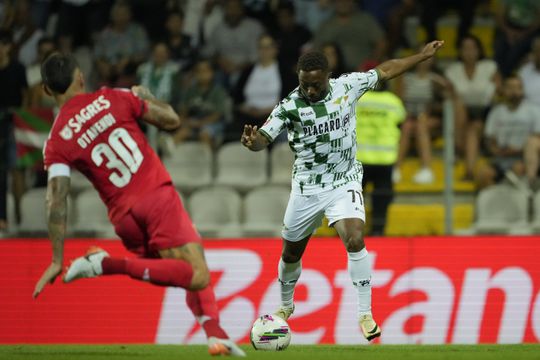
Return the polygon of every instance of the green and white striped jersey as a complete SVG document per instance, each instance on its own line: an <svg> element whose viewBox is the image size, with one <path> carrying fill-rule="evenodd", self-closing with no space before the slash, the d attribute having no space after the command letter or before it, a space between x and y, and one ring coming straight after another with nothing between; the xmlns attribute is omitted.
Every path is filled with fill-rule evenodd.
<svg viewBox="0 0 540 360"><path fill-rule="evenodd" d="M295 155L295 160L292 173L292 191L306 195L310 195L337 188L351 181L361 180L362 172L361 164L356 160L356 122L355 109L357 100L368 90L376 86L378 79L377 70L371 70L365 73L350 73L329 81L329 92L323 100L312 104L302 96L297 88L293 91L274 108L267 121L260 129L260 133L272 141L283 131L287 128L289 144Z"/></svg>

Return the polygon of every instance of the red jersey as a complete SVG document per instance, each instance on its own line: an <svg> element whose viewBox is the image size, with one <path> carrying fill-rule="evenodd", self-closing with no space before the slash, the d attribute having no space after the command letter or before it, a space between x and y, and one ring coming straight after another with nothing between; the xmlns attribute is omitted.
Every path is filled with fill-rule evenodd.
<svg viewBox="0 0 540 360"><path fill-rule="evenodd" d="M86 176L97 190L108 208L109 216L113 224L117 223L143 195L165 184L172 183L170 176L147 141L145 136L136 122L147 110L146 102L140 99L128 90L103 88L95 92L78 95L67 101L62 107L55 120L44 149L44 159L45 167L58 163L67 165L78 170Z"/></svg>

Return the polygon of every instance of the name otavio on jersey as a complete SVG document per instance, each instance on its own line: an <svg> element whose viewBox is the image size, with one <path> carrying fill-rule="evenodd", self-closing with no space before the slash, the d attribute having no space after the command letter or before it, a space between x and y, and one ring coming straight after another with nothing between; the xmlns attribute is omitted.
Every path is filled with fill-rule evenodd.
<svg viewBox="0 0 540 360"><path fill-rule="evenodd" d="M346 114L343 120L339 118L333 119L317 124L309 126L303 126L303 130L305 135L310 136L314 136L328 133L332 131L338 130L341 128L347 128L350 122L350 115ZM337 112L329 115L330 119L333 114L338 114Z"/></svg>
<svg viewBox="0 0 540 360"><path fill-rule="evenodd" d="M80 112L73 117L69 119L64 127L60 132L60 136L65 140L69 140L72 139L74 134L78 134L81 130L83 125L89 120L104 110L109 109L111 105L110 101L102 95L86 106L80 110Z"/></svg>

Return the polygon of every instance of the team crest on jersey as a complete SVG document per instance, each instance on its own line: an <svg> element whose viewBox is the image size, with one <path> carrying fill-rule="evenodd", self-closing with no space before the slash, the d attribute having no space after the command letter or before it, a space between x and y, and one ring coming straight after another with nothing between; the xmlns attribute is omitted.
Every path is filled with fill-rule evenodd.
<svg viewBox="0 0 540 360"><path fill-rule="evenodd" d="M60 135L65 141L72 139L73 135L73 132L71 128L67 125L60 131Z"/></svg>

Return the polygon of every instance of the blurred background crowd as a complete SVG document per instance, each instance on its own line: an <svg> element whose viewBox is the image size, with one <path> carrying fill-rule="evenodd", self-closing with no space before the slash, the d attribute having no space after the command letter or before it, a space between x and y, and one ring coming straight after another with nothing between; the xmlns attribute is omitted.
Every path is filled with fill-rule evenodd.
<svg viewBox="0 0 540 360"><path fill-rule="evenodd" d="M184 119L181 128L170 133L144 128L150 142L165 162L199 230L206 236L278 235L288 194L293 157L284 133L268 151L255 155L240 147L239 140L244 124L262 125L275 105L297 86L296 61L308 49L321 49L327 57L334 78L351 71L367 71L388 58L406 56L418 51L428 40L445 39L445 46L436 59L429 60L361 100L357 107L359 158L365 164L365 192L373 196L367 207L370 234L379 235L427 235L443 233L443 216L441 201L445 166L454 166L454 232L532 232L540 230L539 166L540 162L540 0L69 0L5 0L0 5L0 232L8 235L44 232L43 193L46 180L41 161L42 145L58 109L41 87L40 62L54 50L74 53L85 75L88 91L104 86L127 87L142 83L160 99L169 102ZM73 176L73 229L79 233L110 231L96 196L88 182ZM454 122L455 162L445 163L442 156L444 120ZM318 234L331 236L334 230L322 227ZM383 154L375 149L384 145L392 150Z"/></svg>

